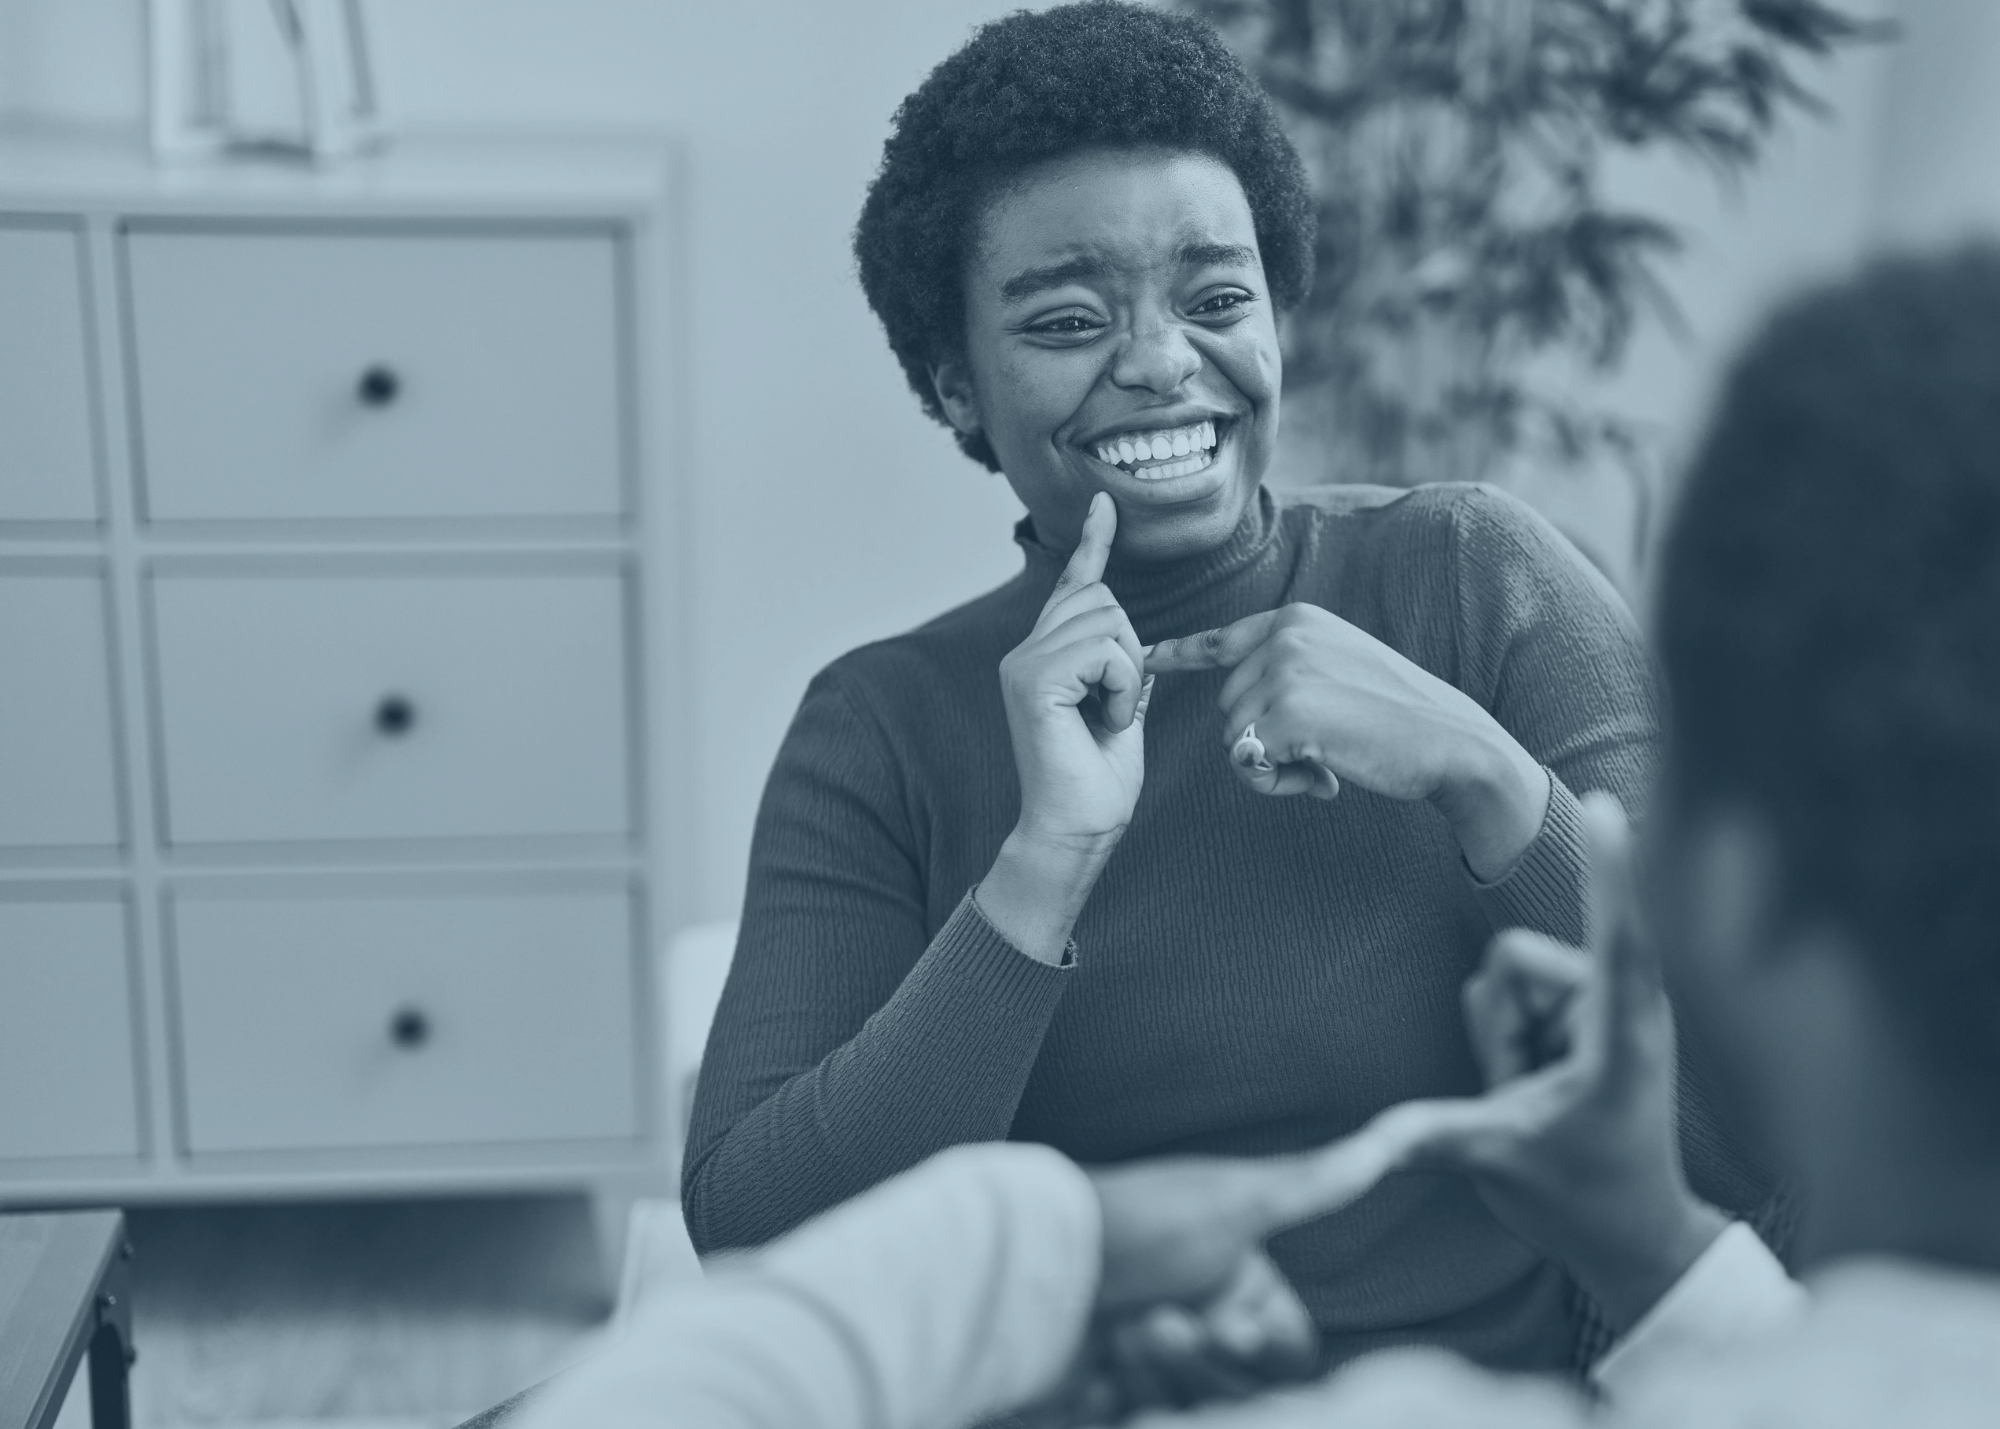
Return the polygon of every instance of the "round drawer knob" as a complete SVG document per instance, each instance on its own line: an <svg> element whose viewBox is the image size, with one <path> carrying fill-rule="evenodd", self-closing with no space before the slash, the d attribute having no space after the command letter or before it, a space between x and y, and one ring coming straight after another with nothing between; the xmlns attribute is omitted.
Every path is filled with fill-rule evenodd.
<svg viewBox="0 0 2000 1429"><path fill-rule="evenodd" d="M426 1044L431 1034L431 1025L428 1017L420 1008L406 1007L396 1011L391 1018L389 1028L391 1040L397 1047L414 1050Z"/></svg>
<svg viewBox="0 0 2000 1429"><path fill-rule="evenodd" d="M394 370L386 366L377 364L369 367L362 373L357 385L357 395L365 406L384 407L394 402L400 391L400 379Z"/></svg>
<svg viewBox="0 0 2000 1429"><path fill-rule="evenodd" d="M377 705L374 715L374 722L378 731L386 736L400 736L412 730L416 720L416 711L412 701L400 695L390 695L384 697Z"/></svg>

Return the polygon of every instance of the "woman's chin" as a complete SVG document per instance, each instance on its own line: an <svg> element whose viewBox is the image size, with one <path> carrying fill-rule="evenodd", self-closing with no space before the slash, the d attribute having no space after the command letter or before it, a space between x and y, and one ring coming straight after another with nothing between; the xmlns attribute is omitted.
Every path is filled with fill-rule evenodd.
<svg viewBox="0 0 2000 1429"><path fill-rule="evenodd" d="M1255 493L1256 484L1237 477L1171 493L1146 487L1137 499L1128 499L1123 488L1106 484L1118 506L1119 524L1114 550L1121 559L1152 563L1163 563L1199 555L1224 544L1236 531Z"/></svg>

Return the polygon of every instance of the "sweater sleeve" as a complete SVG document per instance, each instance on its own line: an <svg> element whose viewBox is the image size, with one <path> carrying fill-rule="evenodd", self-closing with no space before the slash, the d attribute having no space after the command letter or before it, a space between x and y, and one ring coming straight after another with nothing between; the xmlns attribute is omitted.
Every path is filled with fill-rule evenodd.
<svg viewBox="0 0 2000 1429"><path fill-rule="evenodd" d="M683 1166L682 1200L691 1238L700 1253L764 1243L827 1208L955 1143L1004 1139L1069 973L1028 958L991 928L968 893L933 937L927 929L924 874L898 765L885 734L842 686L836 667L813 682L782 747L759 811L739 942L704 1055Z"/></svg>
<svg viewBox="0 0 2000 1429"><path fill-rule="evenodd" d="M1636 622L1609 583L1546 521L1520 501L1487 487L1466 488L1452 507L1461 683L1551 775L1548 809L1537 837L1499 881L1474 887L1495 928L1524 925L1575 945L1585 942L1586 856L1578 796L1599 789L1615 795L1635 821L1646 811L1658 757L1658 699L1653 670Z"/></svg>
<svg viewBox="0 0 2000 1429"><path fill-rule="evenodd" d="M715 1429L922 1429L972 1423L1050 1394L1074 1360L1092 1309L1101 1261L1100 1211L1094 1190L1079 1169L1048 1148L1019 1145L967 1147L948 1152L701 1280L678 1285L643 1307L623 1332L528 1402L525 1429L651 1429L697 1424Z"/></svg>

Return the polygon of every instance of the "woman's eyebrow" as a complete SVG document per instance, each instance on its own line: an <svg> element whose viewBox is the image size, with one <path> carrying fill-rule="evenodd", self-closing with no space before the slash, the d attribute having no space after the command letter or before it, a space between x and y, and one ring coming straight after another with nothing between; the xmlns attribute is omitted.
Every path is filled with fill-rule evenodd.
<svg viewBox="0 0 2000 1429"><path fill-rule="evenodd" d="M1055 264L1022 270L1000 283L999 294L1004 301L1015 301L1074 282L1104 277L1112 266L1101 256L1082 254ZM1182 267L1233 266L1254 266L1260 261L1256 250L1246 245L1191 242L1181 246L1175 256Z"/></svg>
<svg viewBox="0 0 2000 1429"><path fill-rule="evenodd" d="M1080 255L1057 264L1024 270L1006 279L1000 286L1000 296L1005 300L1015 300L1080 280L1102 277L1109 271L1109 265L1101 258L1089 255Z"/></svg>
<svg viewBox="0 0 2000 1429"><path fill-rule="evenodd" d="M1184 267L1223 266L1256 266L1260 258L1255 249L1245 245L1202 243L1190 243L1182 246L1177 256Z"/></svg>

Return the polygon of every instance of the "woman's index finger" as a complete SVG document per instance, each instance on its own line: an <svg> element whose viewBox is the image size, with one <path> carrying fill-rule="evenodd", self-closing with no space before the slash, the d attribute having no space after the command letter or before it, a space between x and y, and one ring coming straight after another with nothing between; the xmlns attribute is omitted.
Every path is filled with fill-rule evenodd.
<svg viewBox="0 0 2000 1429"><path fill-rule="evenodd" d="M1253 615L1227 625L1176 638L1163 640L1152 646L1145 659L1145 673L1182 672L1235 667L1268 637L1277 614L1274 610Z"/></svg>
<svg viewBox="0 0 2000 1429"><path fill-rule="evenodd" d="M1101 492L1094 496L1085 519L1078 544L1056 583L1048 601L1050 605L1071 592L1097 583L1102 577L1116 531L1116 508L1109 494Z"/></svg>

